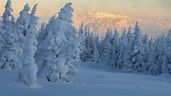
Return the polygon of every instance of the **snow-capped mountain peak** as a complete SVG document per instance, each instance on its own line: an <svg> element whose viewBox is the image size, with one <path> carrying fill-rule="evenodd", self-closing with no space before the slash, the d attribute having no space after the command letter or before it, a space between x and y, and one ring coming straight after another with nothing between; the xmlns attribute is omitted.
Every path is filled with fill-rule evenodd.
<svg viewBox="0 0 171 96"><path fill-rule="evenodd" d="M122 15L117 15L110 13L106 13L102 11L98 12L91 12L90 10L90 12L83 14L76 14L74 18L75 25L79 26L82 23L80 22L84 22L85 25L89 27L92 31L96 32L101 35L105 35L104 34L108 28L112 29L116 28L121 32L125 29L123 28L127 29L131 24L132 28L137 20L138 21L143 32L147 33L149 35L153 36L157 36L162 33L165 32L167 32L171 27L171 18L159 18L141 17L133 17Z"/></svg>

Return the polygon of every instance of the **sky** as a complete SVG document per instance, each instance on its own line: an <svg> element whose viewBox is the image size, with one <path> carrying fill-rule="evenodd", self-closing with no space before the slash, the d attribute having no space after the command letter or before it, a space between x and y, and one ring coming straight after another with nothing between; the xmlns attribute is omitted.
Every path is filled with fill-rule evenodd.
<svg viewBox="0 0 171 96"><path fill-rule="evenodd" d="M11 0L12 2L12 7L14 11L13 13L16 19L18 17L19 13L23 8L24 4L29 3L30 7L31 7L35 6L33 5L38 3L38 5L37 14L39 18L39 27L42 22L47 22L51 16L57 14L61 7L62 7L68 2L72 2L73 4L74 12L74 16L73 20L75 24L78 28L82 21L83 21L85 25L86 20L88 23L86 24L103 25L109 25L108 22L103 22L107 24L96 24L94 20L96 19L92 18L92 20L88 20L91 15L88 13L97 13L99 12L105 14L105 16L108 15L126 16L132 18L133 18L139 21L140 18L149 18L153 21L144 20L145 24L146 25L140 25L146 30L142 30L150 34L153 34L150 36L154 36L158 33L165 32L169 29L171 28L171 0ZM6 0L0 0L0 15L1 17L3 13ZM101 26L97 26L98 29L101 29ZM157 17L160 20L156 20ZM149 32L148 28L149 29L151 30ZM127 26L129 26L126 22Z"/></svg>
<svg viewBox="0 0 171 96"><path fill-rule="evenodd" d="M24 4L29 3L31 7L32 6L37 3L39 4L38 13L38 15L45 18L49 17L58 12L61 7L67 2L72 2L74 7L75 13L82 13L90 11L101 11L114 14L125 15L135 17L160 17L171 18L171 0L11 0L14 11L14 15L17 16L18 16L19 11L22 9ZM2 11L3 12L6 0L0 0L0 15L2 15Z"/></svg>

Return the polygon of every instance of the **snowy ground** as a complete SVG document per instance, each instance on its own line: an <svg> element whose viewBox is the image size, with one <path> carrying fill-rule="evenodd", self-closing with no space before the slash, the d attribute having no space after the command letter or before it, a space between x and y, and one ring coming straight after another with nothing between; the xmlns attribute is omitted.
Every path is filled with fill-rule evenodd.
<svg viewBox="0 0 171 96"><path fill-rule="evenodd" d="M43 80L39 80L39 82L42 86L42 88L29 88L20 82L18 80L16 76L16 72L8 72L0 71L0 96L171 96L171 76L167 75L163 75L155 77L154 76L135 74L125 73L121 73L113 72L97 69L93 67L90 67L84 64L79 67L79 72L72 78L74 78L69 85L61 82L53 83L48 82Z"/></svg>

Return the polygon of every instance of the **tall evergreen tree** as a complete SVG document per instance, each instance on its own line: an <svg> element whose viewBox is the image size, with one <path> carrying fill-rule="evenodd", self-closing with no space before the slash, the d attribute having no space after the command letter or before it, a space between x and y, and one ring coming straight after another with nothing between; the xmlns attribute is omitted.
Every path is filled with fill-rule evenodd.
<svg viewBox="0 0 171 96"><path fill-rule="evenodd" d="M158 65L160 69L159 68L158 74L163 73L167 73L166 69L167 71L167 60L166 62L167 54L167 46L166 42L165 37L163 34L159 39L158 46L158 51L157 49L158 55L158 60L156 62Z"/></svg>
<svg viewBox="0 0 171 96"><path fill-rule="evenodd" d="M169 31L166 38L167 46L167 69L168 73L171 73L171 30L169 30Z"/></svg>
<svg viewBox="0 0 171 96"><path fill-rule="evenodd" d="M16 29L18 36L18 42L20 47L19 51L18 55L20 59L23 54L24 43L27 31L29 27L30 17L30 13L29 15L30 8L29 4L25 4L23 9L24 10L20 11L20 14L18 18L17 17L16 25ZM20 60L19 61L20 63Z"/></svg>
<svg viewBox="0 0 171 96"><path fill-rule="evenodd" d="M80 58L81 60L85 61L84 57L85 58L86 44L86 37L87 37L85 33L85 30L83 22L82 22L79 29L79 36L81 41L80 46ZM84 60L83 60L83 59L84 59Z"/></svg>
<svg viewBox="0 0 171 96"><path fill-rule="evenodd" d="M154 61L155 62L150 64L150 69L149 69L151 74L156 75L160 74L161 72L161 64L158 63L162 61L159 61L164 58L161 58L160 60L160 55L161 55L159 51L160 49L159 50L160 46L159 48L160 44L158 44L162 42L160 42L160 38L157 38L154 42L153 47L154 47L152 51L153 51L154 57L153 55ZM152 54L152 52L149 53ZM152 58L152 60L153 60L153 59Z"/></svg>
<svg viewBox="0 0 171 96"><path fill-rule="evenodd" d="M28 30L30 18L30 14L29 13L30 9L29 4L25 4L27 5L24 5L24 7L22 11L20 12L20 16L18 18L16 22L17 29L19 36L20 41L23 41L21 40L25 37L23 36L26 36L26 31Z"/></svg>
<svg viewBox="0 0 171 96"><path fill-rule="evenodd" d="M89 28L85 27L85 39L83 43L84 47L83 45L83 49L81 53L82 54L80 58L82 59L80 60L87 61L92 61L93 59L93 49L94 51L93 42L93 36L92 32L90 32Z"/></svg>
<svg viewBox="0 0 171 96"><path fill-rule="evenodd" d="M2 17L3 21L3 26L5 30L10 31L13 29L10 27L12 27L14 22L14 18L12 14L13 10L11 4L11 0L7 0L7 2L5 6L5 10Z"/></svg>
<svg viewBox="0 0 171 96"><path fill-rule="evenodd" d="M56 23L55 24L56 20L56 16L55 15L53 16L49 19L48 25L47 23L45 27L42 31L41 29L41 31L38 35L37 41L38 40L37 50L35 54L36 62L39 68L38 75L40 73L41 75L41 70L43 70L44 66L43 68L44 64L43 66L44 62L43 64L43 58L47 58L46 57L43 52L45 52L46 49L45 48L46 45L42 44L46 41L44 41L46 38L49 32L51 32L53 29L53 27Z"/></svg>
<svg viewBox="0 0 171 96"><path fill-rule="evenodd" d="M144 48L142 40L142 34L138 24L138 23L137 21L135 26L133 36L134 36L133 47L134 47L133 51L134 49L133 56L132 60L134 65L133 68L135 71L142 72L143 70L142 71L145 62L144 61Z"/></svg>
<svg viewBox="0 0 171 96"><path fill-rule="evenodd" d="M12 1L8 0L5 7L5 11L3 15L3 28L2 28L3 30L1 34L1 42L0 46L1 48L0 53L1 51L0 58L0 68L11 70L16 69L18 65L17 66L18 56L20 48L18 44L18 36L15 29L14 24L12 13L11 2Z"/></svg>
<svg viewBox="0 0 171 96"><path fill-rule="evenodd" d="M149 42L148 48L147 53L148 51L147 58L148 56L147 63L148 66L147 69L151 74L156 74L156 69L158 69L158 68L155 63L156 63L155 59L156 61L156 44L153 39L150 39Z"/></svg>
<svg viewBox="0 0 171 96"><path fill-rule="evenodd" d="M97 35L94 35L93 38L92 42L93 46L93 55L92 60L97 63L101 62L100 61L100 57L98 47L99 49L99 45L97 44L99 44L99 40Z"/></svg>
<svg viewBox="0 0 171 96"><path fill-rule="evenodd" d="M45 75L48 81L54 82L58 80L60 80L68 82L68 80L71 74L76 72L76 67L75 69L74 65L79 59L79 46L80 42L77 36L78 33L76 29L72 24L73 10L72 6L71 8L72 3L68 3L62 8L61 8L58 14L58 17L55 19L54 24L55 25L51 26L49 31L47 35L43 41L40 46L44 46L44 52L42 60L42 66L44 67ZM37 55L40 56L42 55ZM47 26L49 26L48 24Z"/></svg>
<svg viewBox="0 0 171 96"><path fill-rule="evenodd" d="M148 62L148 57L149 51L148 53L149 48L148 50L149 46L149 38L145 33L145 36L144 34L142 38L144 38L142 40L144 48L144 57L143 58L145 63L143 67L143 71L145 72L149 72L148 71L149 66L147 62Z"/></svg>
<svg viewBox="0 0 171 96"><path fill-rule="evenodd" d="M111 57L112 59L111 54L111 49L110 51L111 46L111 42L113 34L111 30L109 28L108 31L107 31L105 36L102 42L101 43L102 45L100 54L101 62L101 63L106 64L112 65L111 64Z"/></svg>
<svg viewBox="0 0 171 96"><path fill-rule="evenodd" d="M125 48L124 51L125 49L125 56L124 57L123 68L124 66L123 70L127 72L132 72L133 70L133 63L131 59L132 58L133 48L132 43L133 45L133 41L131 40L133 40L132 36L133 38L132 33L131 27L130 25L126 34L125 40L127 41L124 42L125 46L124 44Z"/></svg>
<svg viewBox="0 0 171 96"><path fill-rule="evenodd" d="M120 69L122 69L125 63L126 55L125 57L126 53L125 55L126 51L126 47L125 49L126 45L126 41L127 43L126 36L126 31L124 28L124 31L119 39L118 50L119 50L118 54L118 58L117 62L119 70Z"/></svg>
<svg viewBox="0 0 171 96"><path fill-rule="evenodd" d="M116 28L115 29L115 30L112 37L111 44L111 49L110 47L111 53L111 58L112 56L111 60L112 66L115 67L113 68L118 67L117 61L118 63L118 58L119 48L118 50L119 46L118 47L119 43L119 35Z"/></svg>
<svg viewBox="0 0 171 96"><path fill-rule="evenodd" d="M35 62L34 55L37 49L36 47L37 43L36 37L37 37L38 32L36 28L37 23L38 19L38 17L34 14L36 14L37 4L35 4L31 12L30 17L29 25L28 29L26 33L26 36L24 40L23 53L21 59L20 57L21 61L20 64L19 77L23 82L30 86L31 85L35 84L37 79L37 73L38 69L36 64Z"/></svg>
<svg viewBox="0 0 171 96"><path fill-rule="evenodd" d="M39 50L39 47L43 47L44 46L40 46L39 45L41 45L41 41L42 43L44 39L45 41L46 35L47 37L48 32L52 30L52 27L55 23L56 16L55 15L53 16L49 19L48 24L44 25L44 23L41 27L42 30L40 30L40 34L38 36L38 40L39 44L38 43L38 48ZM43 28L44 27L46 28Z"/></svg>

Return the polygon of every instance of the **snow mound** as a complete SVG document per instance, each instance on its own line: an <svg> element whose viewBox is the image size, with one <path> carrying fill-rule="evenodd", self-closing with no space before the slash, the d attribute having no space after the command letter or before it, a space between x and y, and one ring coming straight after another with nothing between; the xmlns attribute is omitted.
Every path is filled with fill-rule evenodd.
<svg viewBox="0 0 171 96"><path fill-rule="evenodd" d="M42 88L42 86L36 83L34 84L29 85L30 88Z"/></svg>
<svg viewBox="0 0 171 96"><path fill-rule="evenodd" d="M79 71L70 82L70 83L65 84L67 83L59 82L51 83L45 80L40 80L39 78L38 82L43 86L36 85L32 86L34 88L29 88L25 85L19 82L16 76L16 72L0 72L0 96L170 96L171 94L171 90L170 92L171 87L171 83L169 81L171 76L170 75L166 75L156 76L157 77L152 76L136 74L123 73L111 72L98 69L94 67L90 67L85 64L81 64L81 66L79 66Z"/></svg>

